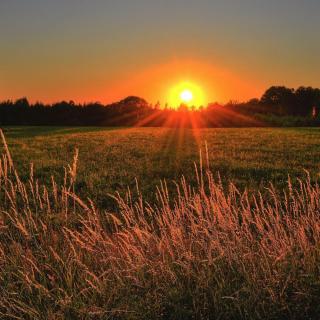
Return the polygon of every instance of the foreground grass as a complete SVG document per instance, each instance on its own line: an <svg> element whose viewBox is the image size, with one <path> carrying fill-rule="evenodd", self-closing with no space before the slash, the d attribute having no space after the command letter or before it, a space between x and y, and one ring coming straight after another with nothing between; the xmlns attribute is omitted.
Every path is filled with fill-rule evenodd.
<svg viewBox="0 0 320 320"><path fill-rule="evenodd" d="M175 190L172 180L178 180L183 173L191 184L195 185L194 164L199 158L199 149L205 150L205 141L209 152L209 158L212 171L217 178L217 171L221 174L225 186L232 181L242 190L246 188L252 191L258 189L263 191L270 181L280 190L286 186L289 173L296 186L296 177L302 178L304 169L308 170L313 178L319 173L320 145L320 130L316 128L303 128L281 129L272 128L212 129L191 130L187 129L147 128L79 128L47 127L11 127L5 129L9 146L22 180L27 182L30 162L34 165L35 177L46 184L50 183L53 174L59 183L63 182L63 169L71 160L75 148L79 148L80 158L75 189L83 198L90 197L99 208L115 210L114 202L105 195L117 191L124 196L128 187L135 189L137 177L142 192L147 200L151 202L155 200L154 191L161 180L166 179L170 192Z"/></svg>
<svg viewBox="0 0 320 320"><path fill-rule="evenodd" d="M320 308L320 186L311 182L307 173L295 188L289 180L287 192L283 194L270 186L267 197L263 197L259 192L241 192L231 183L225 189L220 180L216 181L207 161L201 161L196 170L196 184L192 188L184 177L176 185L175 197L169 192L164 182L156 193L157 203L150 205L145 202L139 191L138 201L133 203L129 192L125 199L116 194L117 214L96 209L93 201L81 199L73 192L76 184L78 158L76 152L72 165L67 168L65 179L61 185L52 180L49 185L40 185L31 169L27 182L22 182L11 158L7 148L0 162L0 315L4 319L318 319Z"/></svg>

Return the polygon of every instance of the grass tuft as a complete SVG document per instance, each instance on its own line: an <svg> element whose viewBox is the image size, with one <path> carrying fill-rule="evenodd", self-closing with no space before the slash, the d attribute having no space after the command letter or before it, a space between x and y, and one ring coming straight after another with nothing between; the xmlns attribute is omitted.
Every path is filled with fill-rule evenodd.
<svg viewBox="0 0 320 320"><path fill-rule="evenodd" d="M164 181L156 191L157 203L151 204L145 202L141 192L137 201L133 201L129 191L125 198L117 194L112 196L117 204L117 211L109 212L97 209L91 200L81 199L74 191L78 160L78 150L61 186L52 177L50 185L42 185L34 176L32 165L29 180L22 183L14 167L4 136L0 131L6 151L0 160L0 317L4 319L286 319L317 319L320 311L320 186L312 181L307 172L296 187L292 185L289 178L287 191L280 192L271 185L266 196L258 192L240 191L231 182L226 189L221 179L215 179L207 160L196 167L197 185L192 187L183 176L176 184L176 194L170 193Z"/></svg>

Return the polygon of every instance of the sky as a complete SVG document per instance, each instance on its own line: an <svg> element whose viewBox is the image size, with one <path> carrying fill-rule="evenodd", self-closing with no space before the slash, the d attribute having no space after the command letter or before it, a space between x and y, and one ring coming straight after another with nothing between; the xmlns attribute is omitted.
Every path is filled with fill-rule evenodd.
<svg viewBox="0 0 320 320"><path fill-rule="evenodd" d="M123 0L0 0L0 100L27 97L32 101L53 102L63 100L73 100L77 102L99 101L105 103L116 101L130 95L140 96L153 103L175 103L172 93L185 83L201 90L201 103L213 102L242 101L261 96L270 85L284 85L289 87L308 86L320 87L320 43L318 34L320 29L320 0Z"/></svg>

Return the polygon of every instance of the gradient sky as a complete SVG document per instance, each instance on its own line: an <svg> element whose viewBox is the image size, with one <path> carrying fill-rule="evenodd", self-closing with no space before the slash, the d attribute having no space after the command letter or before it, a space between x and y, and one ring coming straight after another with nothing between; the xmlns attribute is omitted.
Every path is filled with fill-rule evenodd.
<svg viewBox="0 0 320 320"><path fill-rule="evenodd" d="M320 43L319 39L320 21L320 0L119 0L0 0L0 99L14 99L25 95L32 101L39 100L47 102L62 100L113 102L129 95L139 95L152 102L166 102L171 88L182 81L190 81L203 88L207 101L245 100L254 97L259 97L268 86L282 84L291 87L302 85L320 87Z"/></svg>

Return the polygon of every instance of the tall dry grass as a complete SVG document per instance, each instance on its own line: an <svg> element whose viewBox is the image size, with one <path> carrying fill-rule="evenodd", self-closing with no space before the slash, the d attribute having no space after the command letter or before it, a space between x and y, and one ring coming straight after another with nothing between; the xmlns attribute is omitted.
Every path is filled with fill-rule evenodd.
<svg viewBox="0 0 320 320"><path fill-rule="evenodd" d="M89 199L81 201L74 192L78 158L77 151L72 165L65 169L64 185L58 185L52 176L51 186L44 186L34 178L32 165L28 181L21 181L15 167L2 132L0 132L4 143L4 152L0 161L0 319L285 319L318 319L320 309L320 190L318 184L312 184L307 174L298 188L292 186L289 179L287 192L282 193L270 186L269 195L266 199L259 193L239 192L232 183L226 191L222 186L221 180L216 182L208 164L195 166L195 171L198 183L194 188L183 178L176 185L176 195L170 195L165 182L160 185L157 194L158 203L152 205L144 202L142 195L134 202L129 191L125 200L118 195L112 196L118 205L118 213L100 212Z"/></svg>

